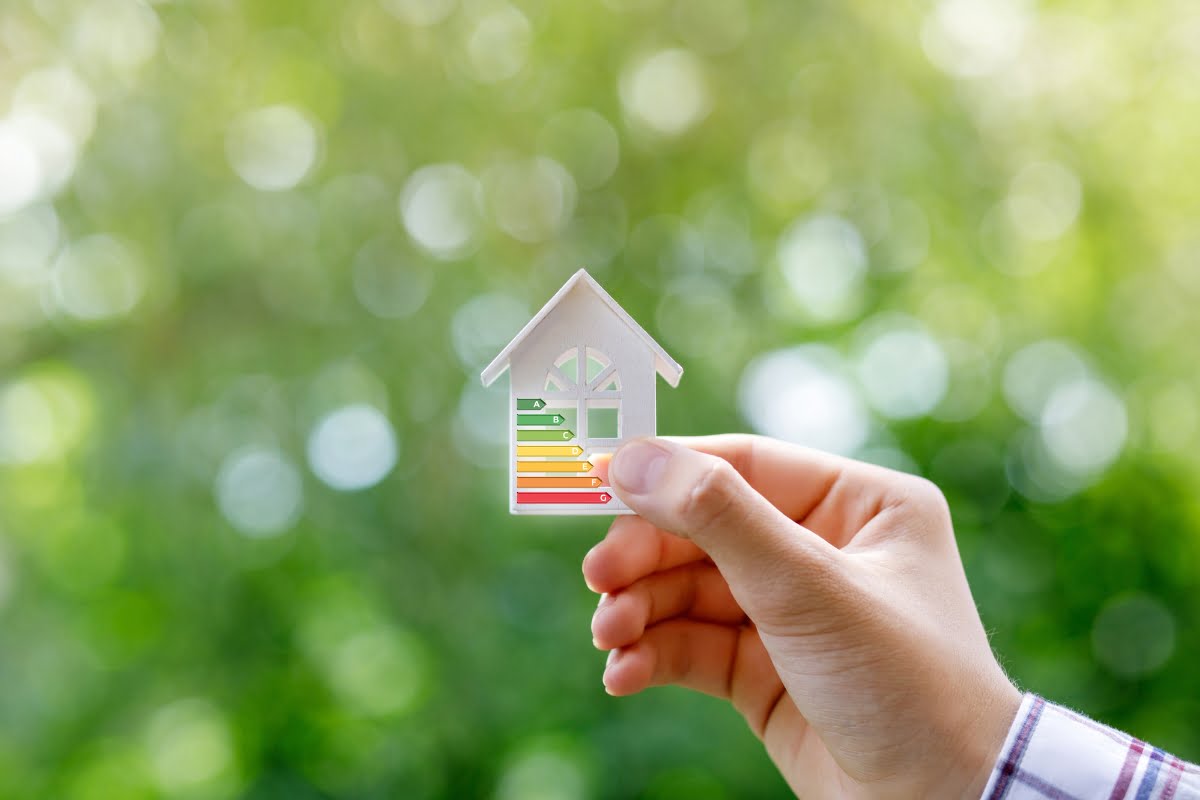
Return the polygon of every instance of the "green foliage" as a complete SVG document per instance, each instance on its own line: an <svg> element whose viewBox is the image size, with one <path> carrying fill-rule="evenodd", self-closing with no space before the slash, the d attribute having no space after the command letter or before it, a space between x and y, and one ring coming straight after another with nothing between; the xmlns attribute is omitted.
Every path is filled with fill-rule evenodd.
<svg viewBox="0 0 1200 800"><path fill-rule="evenodd" d="M583 264L687 369L679 389L659 388L659 426L665 433L782 432L929 475L948 493L977 603L1014 680L1195 760L1200 697L1197 321L1200 269L1195 29L1200 19L1186 4L1052 4L637 0L349 0L141 3L136 0L18 0L0 6L0 796L16 798L783 797L787 790L734 711L672 688L618 701L603 694L579 560L604 531L603 521L507 516L504 390L478 388L478 371L570 273Z"/></svg>

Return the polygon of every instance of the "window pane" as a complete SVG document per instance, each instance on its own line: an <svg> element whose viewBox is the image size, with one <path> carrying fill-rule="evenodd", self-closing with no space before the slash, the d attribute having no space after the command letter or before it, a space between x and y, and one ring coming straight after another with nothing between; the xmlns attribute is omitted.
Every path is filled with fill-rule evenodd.
<svg viewBox="0 0 1200 800"><path fill-rule="evenodd" d="M598 377L605 367L601 362L589 356L587 363L587 380L589 383Z"/></svg>
<svg viewBox="0 0 1200 800"><path fill-rule="evenodd" d="M593 407L589 405L587 412L587 438L619 438L619 409L608 407Z"/></svg>
<svg viewBox="0 0 1200 800"><path fill-rule="evenodd" d="M573 356L560 366L560 368L568 378L574 381L578 381L578 374L577 359Z"/></svg>
<svg viewBox="0 0 1200 800"><path fill-rule="evenodd" d="M556 359L555 364L563 373L564 375L574 383L578 383L579 379L578 348L571 348Z"/></svg>
<svg viewBox="0 0 1200 800"><path fill-rule="evenodd" d="M586 382L590 385L612 362L603 352L587 346L586 351Z"/></svg>

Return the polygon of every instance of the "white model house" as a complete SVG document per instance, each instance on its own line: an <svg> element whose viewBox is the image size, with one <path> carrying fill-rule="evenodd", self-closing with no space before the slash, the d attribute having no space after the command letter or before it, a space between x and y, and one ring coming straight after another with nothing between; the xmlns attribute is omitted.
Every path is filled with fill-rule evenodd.
<svg viewBox="0 0 1200 800"><path fill-rule="evenodd" d="M624 440L656 433L656 375L660 375L674 388L684 371L585 270L578 270L481 373L482 382L487 387L509 369L510 482L509 493L512 514L605 514L630 513L593 471L593 457L614 451Z"/></svg>

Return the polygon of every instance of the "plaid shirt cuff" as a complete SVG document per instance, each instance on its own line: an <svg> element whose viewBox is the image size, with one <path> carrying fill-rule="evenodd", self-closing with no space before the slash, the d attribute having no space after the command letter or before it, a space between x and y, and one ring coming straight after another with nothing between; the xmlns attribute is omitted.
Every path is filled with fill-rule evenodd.
<svg viewBox="0 0 1200 800"><path fill-rule="evenodd" d="M1112 729L1032 694L1026 694L982 796L983 800L1044 800L1060 800L1102 798L1110 800L1194 800L1200 797L1200 769L1122 732Z"/></svg>

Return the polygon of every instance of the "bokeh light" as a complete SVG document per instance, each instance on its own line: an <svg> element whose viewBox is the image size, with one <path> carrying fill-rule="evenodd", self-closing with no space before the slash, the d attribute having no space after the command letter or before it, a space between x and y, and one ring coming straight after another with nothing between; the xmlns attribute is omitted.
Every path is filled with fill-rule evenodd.
<svg viewBox="0 0 1200 800"><path fill-rule="evenodd" d="M697 56L686 50L673 49L656 52L640 59L630 65L622 75L620 90L621 99L627 114L634 123L657 135L668 137L679 136L704 119L711 110L711 101L702 63Z"/></svg>
<svg viewBox="0 0 1200 800"><path fill-rule="evenodd" d="M468 373L476 372L488 363L528 321L530 313L526 304L509 294L503 293L492 293L471 298L455 312L451 321L451 336L454 349L461 363Z"/></svg>
<svg viewBox="0 0 1200 800"><path fill-rule="evenodd" d="M421 168L413 174L406 184L400 200L400 213L406 229L415 242L437 258L455 259L466 255L472 250L481 231L482 217L482 188L477 179L462 166L455 164L440 164Z"/></svg>
<svg viewBox="0 0 1200 800"><path fill-rule="evenodd" d="M1085 378L1065 383L1057 387L1046 404L1041 421L1042 436L1048 451L1061 466L1070 471L1084 475L1096 473L1110 465L1119 454L1127 435L1127 415L1123 402L1110 388L1095 379Z"/></svg>
<svg viewBox="0 0 1200 800"><path fill-rule="evenodd" d="M309 464L316 476L332 488L344 491L363 489L375 485L389 473L396 463L399 448L395 433L387 418L377 408L359 403L336 409L322 418L310 434L307 448Z"/></svg>
<svg viewBox="0 0 1200 800"><path fill-rule="evenodd" d="M823 155L819 138L806 119L790 119L769 122L756 131L748 152L746 168L748 180L758 202L767 210L779 216L794 214L801 210L807 211L829 181L830 165Z"/></svg>
<svg viewBox="0 0 1200 800"><path fill-rule="evenodd" d="M381 237L365 243L355 256L353 263L353 283L355 295L364 308L377 316L387 319L403 319L416 314L427 300L433 285L433 270L406 247L391 237Z"/></svg>
<svg viewBox="0 0 1200 800"><path fill-rule="evenodd" d="M1089 372L1083 358L1071 344L1056 340L1044 340L1026 346L1012 355L1005 366L1003 387L1006 400L1015 412L1031 422L1038 422L1042 418L1046 405L1057 388L1064 383L1084 378Z"/></svg>
<svg viewBox="0 0 1200 800"><path fill-rule="evenodd" d="M1016 230L1025 237L1041 241L1057 239L1063 235L1076 220L1081 208L1081 186L1077 177L1063 165L1052 162L1033 162L1023 167L1013 178L1006 203L1008 214Z"/></svg>
<svg viewBox="0 0 1200 800"><path fill-rule="evenodd" d="M532 37L532 29L528 19L518 8L504 3L488 10L477 18L466 42L466 55L473 77L484 83L494 83L510 79L520 72L526 61Z"/></svg>
<svg viewBox="0 0 1200 800"><path fill-rule="evenodd" d="M472 383L468 383L463 389L457 408L457 423L454 427L455 442L461 453L478 467L495 469L499 459L504 459L504 452L508 444L508 428L502 424L508 417L508 406L505 399Z"/></svg>
<svg viewBox="0 0 1200 800"><path fill-rule="evenodd" d="M240 178L253 188L269 191L280 191L290 189L300 183L313 167L318 153L318 134L311 120L298 109L287 106L270 106L242 113L231 122L226 137L226 151L231 166Z"/></svg>
<svg viewBox="0 0 1200 800"><path fill-rule="evenodd" d="M664 342L679 354L712 357L716 367L723 369L736 369L742 362L741 358L747 337L737 324L737 311L730 303L726 288L721 282L708 278L679 279L667 287L656 309L655 320Z"/></svg>
<svg viewBox="0 0 1200 800"><path fill-rule="evenodd" d="M103 0L85 5L76 20L71 45L78 60L101 75L120 81L130 79L153 58L158 49L161 25L153 9L141 0Z"/></svg>
<svg viewBox="0 0 1200 800"><path fill-rule="evenodd" d="M70 135L77 147L82 147L92 136L96 127L97 101L93 91L77 72L68 66L60 65L33 70L25 74L15 88L12 98L12 108L15 114L29 113L52 120Z"/></svg>
<svg viewBox="0 0 1200 800"><path fill-rule="evenodd" d="M62 364L44 363L6 384L0 384L0 465L44 463L61 459L82 445L94 425L95 399L88 381L72 368Z"/></svg>
<svg viewBox="0 0 1200 800"><path fill-rule="evenodd" d="M796 221L782 236L778 245L777 256L783 276L802 312L806 317L818 323L839 322L857 314L861 306L863 286L866 274L867 258L865 245L857 229L847 220L832 215L820 215Z"/></svg>
<svg viewBox="0 0 1200 800"><path fill-rule="evenodd" d="M379 629L357 632L338 645L329 660L329 673L333 688L347 698L356 710L369 716L383 716L399 714L410 709L421 696L427 677L420 646L411 636L395 630Z"/></svg>
<svg viewBox="0 0 1200 800"><path fill-rule="evenodd" d="M26 383L5 386L0 396L0 463L27 463L41 460L53 452L55 437L52 413L44 396L33 386Z"/></svg>
<svg viewBox="0 0 1200 800"><path fill-rule="evenodd" d="M0 214L9 213L27 206L37 198L42 190L44 181L43 168L33 144L29 141L28 132L20 129L16 123L10 120L0 120Z"/></svg>
<svg viewBox="0 0 1200 800"><path fill-rule="evenodd" d="M877 411L887 417L905 419L929 414L942 400L947 390L948 368L946 356L937 341L914 319L896 315L885 315L868 321L861 327L856 370L868 401Z"/></svg>
<svg viewBox="0 0 1200 800"><path fill-rule="evenodd" d="M970 586L993 645L1013 681L1197 761L1200 735L1182 722L1200 717L1200 622L1194 588L1200 541L1200 321L1199 148L1200 13L1193 5L963 0L867 6L736 0L356 0L340 3L43 0L0 4L0 667L0 797L96 800L161 797L770 797L787 792L756 738L714 699L660 689L617 703L604 693L586 628L596 602L579 579L578 562L607 524L595 518L530 519L507 514L508 380L484 389L477 375L574 271L584 266L686 370L678 389L657 380L657 430L673 436L752 431L928 477L945 491Z"/></svg>
<svg viewBox="0 0 1200 800"><path fill-rule="evenodd" d="M925 52L936 65L953 75L964 78L975 78L992 75L1011 64L1019 54L1031 21L1030 4L1022 0L940 0L926 19L921 33Z"/></svg>
<svg viewBox="0 0 1200 800"><path fill-rule="evenodd" d="M1141 678L1160 670L1174 653L1176 644L1176 622L1170 611L1157 599L1149 595L1138 593L1114 598L1097 614L1092 631L1092 646L1098 661L1117 675L1126 678Z"/></svg>
<svg viewBox="0 0 1200 800"><path fill-rule="evenodd" d="M536 243L552 237L566 225L574 211L576 195L575 182L563 166L550 158L540 157L529 161L498 164L490 169L483 178L489 209L497 226L513 238L523 242Z"/></svg>
<svg viewBox="0 0 1200 800"><path fill-rule="evenodd" d="M502 773L495 795L498 800L580 800L590 795L586 776L580 764L566 748L534 743L513 757Z"/></svg>
<svg viewBox="0 0 1200 800"><path fill-rule="evenodd" d="M803 346L769 353L750 362L742 376L738 391L739 403L743 413L758 431L776 438L842 454L853 454L866 442L869 431L869 418L866 410L846 372L846 365L835 351L821 346Z"/></svg>
<svg viewBox="0 0 1200 800"><path fill-rule="evenodd" d="M620 144L617 132L606 118L592 109L572 109L557 114L546 121L538 136L538 147L542 153L564 165L571 173L577 185L583 189L595 189L606 183L617 169L620 158Z"/></svg>
<svg viewBox="0 0 1200 800"><path fill-rule="evenodd" d="M231 796L238 786L231 781L235 769L233 744L228 722L216 706L203 698L185 698L166 705L155 712L147 727L145 742L149 761L158 786L169 795L201 793L211 797Z"/></svg>
<svg viewBox="0 0 1200 800"><path fill-rule="evenodd" d="M52 284L57 305L69 315L84 321L98 321L127 314L133 310L146 292L147 268L129 246L111 236L94 235L73 243L59 256L52 273Z"/></svg>
<svg viewBox="0 0 1200 800"><path fill-rule="evenodd" d="M52 206L42 205L28 208L0 219L0 279L14 284L25 285L42 283L49 273L51 264L60 242L61 232L60 221Z"/></svg>
<svg viewBox="0 0 1200 800"><path fill-rule="evenodd" d="M296 467L286 456L274 449L252 446L233 452L223 462L216 479L215 490L218 506L229 523L240 532L252 538L277 536L291 528L299 518L303 504L302 484Z"/></svg>

